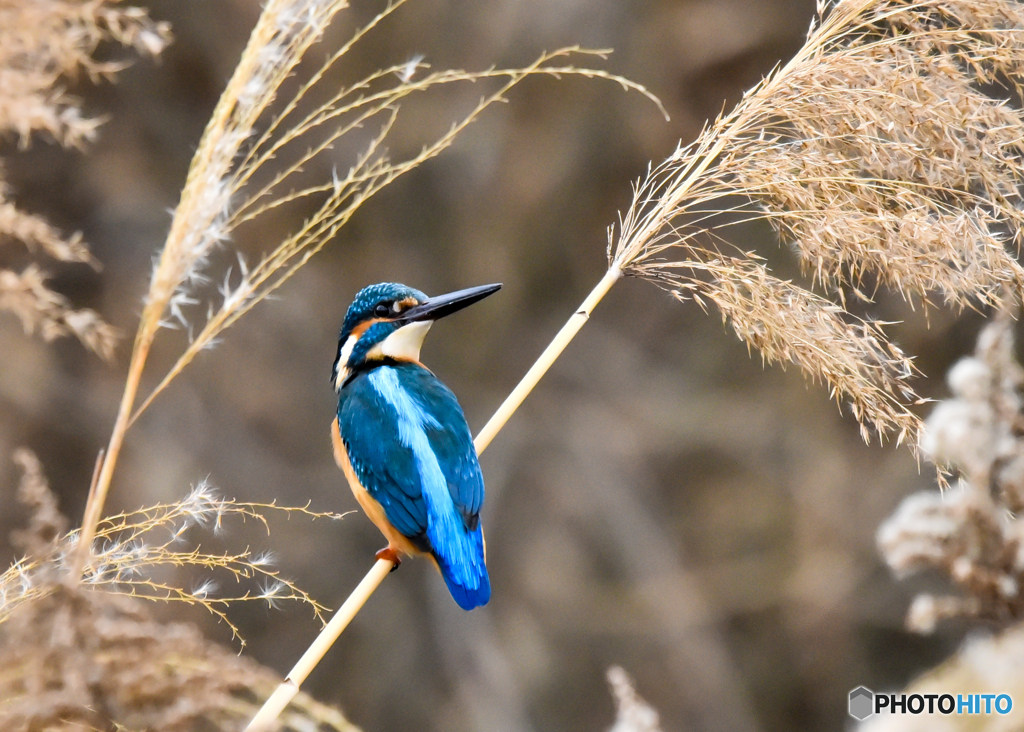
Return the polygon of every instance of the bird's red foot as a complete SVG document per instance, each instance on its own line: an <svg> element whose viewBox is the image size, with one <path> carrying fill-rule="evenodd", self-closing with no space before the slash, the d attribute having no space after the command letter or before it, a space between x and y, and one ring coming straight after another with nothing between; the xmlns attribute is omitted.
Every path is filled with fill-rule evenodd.
<svg viewBox="0 0 1024 732"><path fill-rule="evenodd" d="M386 560L393 563L392 572L396 570L401 565L401 559L398 552L389 546L378 551L375 556L379 560Z"/></svg>

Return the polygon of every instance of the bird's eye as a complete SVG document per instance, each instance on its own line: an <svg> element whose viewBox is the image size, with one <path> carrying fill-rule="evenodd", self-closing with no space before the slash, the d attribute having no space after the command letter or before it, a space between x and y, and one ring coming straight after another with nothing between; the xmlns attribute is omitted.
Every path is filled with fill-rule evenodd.
<svg viewBox="0 0 1024 732"><path fill-rule="evenodd" d="M379 303L374 309L374 314L378 317L386 317L390 312L390 307L384 303Z"/></svg>

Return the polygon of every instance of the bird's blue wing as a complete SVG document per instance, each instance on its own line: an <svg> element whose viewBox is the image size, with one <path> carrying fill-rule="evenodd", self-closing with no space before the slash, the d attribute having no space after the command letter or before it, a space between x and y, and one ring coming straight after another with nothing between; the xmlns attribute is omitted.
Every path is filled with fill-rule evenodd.
<svg viewBox="0 0 1024 732"><path fill-rule="evenodd" d="M341 390L338 411L339 428L355 473L372 497L382 505L391 523L404 535L412 537L423 533L427 529L426 506L423 496L420 472L413 450L402 443L400 417L394 408L365 375L360 375ZM391 367L399 376L399 382L413 397L425 413L422 425L445 479L453 503L469 530L475 529L484 498L484 483L471 435L462 410L454 394L429 371L413 363Z"/></svg>
<svg viewBox="0 0 1024 732"><path fill-rule="evenodd" d="M341 390L338 408L339 430L354 472L365 489L383 508L388 519L400 533L408 537L422 536L427 528L426 504L423 497L419 472L413 453L397 439L399 430L398 417L393 407L384 400L365 375L359 375Z"/></svg>
<svg viewBox="0 0 1024 732"><path fill-rule="evenodd" d="M403 368L402 379L418 397L425 410L434 418L433 422L425 425L428 440L443 472L452 501L464 520L468 529L475 529L484 498L484 482L472 438L463 412L454 394L428 370L413 366Z"/></svg>
<svg viewBox="0 0 1024 732"><path fill-rule="evenodd" d="M461 607L468 610L487 603L491 594L478 515L485 495L482 476L469 430L455 396L428 371L415 363L383 365L353 379L341 391L338 415L339 427L352 467L364 488L381 504L389 521L400 532L434 556L451 593Z"/></svg>
<svg viewBox="0 0 1024 732"><path fill-rule="evenodd" d="M484 499L484 485L476 453L465 417L453 393L428 371L414 364L405 364L395 369L401 376L391 382L413 399L404 404L401 398L395 399L410 423L417 423L421 434L410 441L416 451L429 454L421 464L429 524L427 534L441 573L454 599L465 611L489 602L491 590L484 555L483 532L479 522L479 512ZM389 379L380 379L382 385Z"/></svg>

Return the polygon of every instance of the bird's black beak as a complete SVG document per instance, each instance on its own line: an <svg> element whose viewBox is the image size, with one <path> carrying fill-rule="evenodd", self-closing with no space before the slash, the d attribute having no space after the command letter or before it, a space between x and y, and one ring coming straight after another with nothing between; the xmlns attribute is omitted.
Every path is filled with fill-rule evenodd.
<svg viewBox="0 0 1024 732"><path fill-rule="evenodd" d="M406 323L424 321L433 321L454 313L489 296L501 288L502 284L491 284L466 289L440 296L432 297L420 304L412 307L405 311L397 318L397 322Z"/></svg>

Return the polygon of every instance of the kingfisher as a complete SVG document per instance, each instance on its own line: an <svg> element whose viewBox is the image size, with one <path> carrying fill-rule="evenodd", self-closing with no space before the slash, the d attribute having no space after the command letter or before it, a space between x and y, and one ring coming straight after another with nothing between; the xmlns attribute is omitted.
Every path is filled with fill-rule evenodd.
<svg viewBox="0 0 1024 732"><path fill-rule="evenodd" d="M490 597L490 583L485 561L485 542L479 515L484 499L484 482L469 427L455 395L418 360L423 341L433 322L497 292L501 284L485 285L431 298L418 290L396 283L381 283L361 289L348 309L339 337L338 349L332 371L332 381L339 398L337 415L331 426L334 454L360 506L389 542L376 556L399 566L402 556L426 555L433 561L458 605L467 611L487 603Z"/></svg>

